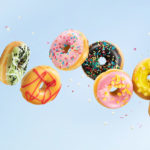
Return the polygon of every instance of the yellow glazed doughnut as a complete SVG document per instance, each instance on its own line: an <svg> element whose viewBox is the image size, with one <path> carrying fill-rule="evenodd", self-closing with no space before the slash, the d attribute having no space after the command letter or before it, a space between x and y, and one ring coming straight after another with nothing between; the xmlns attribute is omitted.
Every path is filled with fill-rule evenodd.
<svg viewBox="0 0 150 150"><path fill-rule="evenodd" d="M145 99L149 100L150 98L150 80L148 79L147 78L149 74L150 76L150 58L146 58L148 59L145 59L142 61L135 67L132 78L133 86L135 93L142 98Z"/></svg>
<svg viewBox="0 0 150 150"><path fill-rule="evenodd" d="M21 87L22 96L29 102L35 104L44 104L48 102L53 100L57 95L59 92L61 88L61 83L59 75L56 70L48 66L38 66L34 68L27 73L22 80ZM43 84L43 85L40 89L40 85Z"/></svg>
<svg viewBox="0 0 150 150"><path fill-rule="evenodd" d="M7 45L2 54L0 60L0 81L1 81L5 84L9 85L13 85L20 81L27 68L28 60L29 62L30 51L26 44L23 42L19 41L15 41Z"/></svg>

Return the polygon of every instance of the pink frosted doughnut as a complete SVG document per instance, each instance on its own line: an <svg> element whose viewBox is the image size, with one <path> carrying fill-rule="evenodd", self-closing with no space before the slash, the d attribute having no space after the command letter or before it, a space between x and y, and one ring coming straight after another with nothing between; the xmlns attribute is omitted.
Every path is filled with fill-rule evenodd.
<svg viewBox="0 0 150 150"><path fill-rule="evenodd" d="M96 79L94 85L94 94L98 102L104 106L105 107L113 109L122 107L123 106L128 103L132 95L133 91L133 86L132 81L129 76L128 74L121 70L115 69L111 69L99 75ZM112 92L110 91L112 87L116 88L118 89Z"/></svg>
<svg viewBox="0 0 150 150"><path fill-rule="evenodd" d="M81 65L85 60L88 56L89 50L88 41L84 35L84 34L78 31L72 30L67 30L69 31L65 31L58 36L54 41L51 46L49 53L49 56L56 67L63 70L71 70L75 69Z"/></svg>

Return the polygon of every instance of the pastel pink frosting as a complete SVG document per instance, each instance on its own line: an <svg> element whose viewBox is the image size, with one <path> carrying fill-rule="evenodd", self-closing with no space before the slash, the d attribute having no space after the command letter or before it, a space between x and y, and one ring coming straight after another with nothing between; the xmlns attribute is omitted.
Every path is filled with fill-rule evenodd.
<svg viewBox="0 0 150 150"><path fill-rule="evenodd" d="M130 78L125 72L119 70L117 71L111 72L107 74L101 79L99 81L97 89L97 95L98 101L104 105L105 107L112 108L112 109L119 108L123 106L128 103L132 95L133 91L133 86L132 82ZM112 94L110 91L110 89L113 87L118 88L117 93Z"/></svg>
<svg viewBox="0 0 150 150"><path fill-rule="evenodd" d="M52 44L49 52L49 56L52 60L52 61L56 67L61 68L68 68L76 63L80 57L83 51L84 46L83 44L83 40L80 32L73 30L67 30L69 31L65 31L58 36ZM69 46L70 48L67 53L64 50L65 46L66 47Z"/></svg>

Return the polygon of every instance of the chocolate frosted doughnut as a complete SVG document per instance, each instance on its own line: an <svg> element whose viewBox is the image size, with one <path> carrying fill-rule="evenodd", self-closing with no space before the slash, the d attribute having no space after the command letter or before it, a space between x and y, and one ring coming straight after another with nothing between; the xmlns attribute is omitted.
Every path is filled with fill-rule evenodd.
<svg viewBox="0 0 150 150"><path fill-rule="evenodd" d="M89 49L89 53L88 57L84 63L83 62L82 67L84 71L87 75L89 77L95 80L98 75L110 69L121 69L123 68L124 60L123 55L120 49L120 48L113 44L109 42L105 41L99 41L95 43L91 45L90 45ZM99 59L102 59L100 58L105 58L106 61L105 64L100 64Z"/></svg>

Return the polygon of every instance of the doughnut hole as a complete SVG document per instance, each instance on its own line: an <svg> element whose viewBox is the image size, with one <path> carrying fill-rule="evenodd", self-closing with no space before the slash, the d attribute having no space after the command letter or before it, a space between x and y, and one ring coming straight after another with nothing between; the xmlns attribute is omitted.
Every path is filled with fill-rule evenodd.
<svg viewBox="0 0 150 150"><path fill-rule="evenodd" d="M66 45L63 50L64 50L64 53L68 53L69 49L70 49L70 45Z"/></svg>
<svg viewBox="0 0 150 150"><path fill-rule="evenodd" d="M112 87L109 92L111 93L109 94L115 95L121 90L118 88Z"/></svg>
<svg viewBox="0 0 150 150"><path fill-rule="evenodd" d="M115 92L117 89L118 88L112 87L110 90L111 93Z"/></svg>
<svg viewBox="0 0 150 150"><path fill-rule="evenodd" d="M44 82L41 82L40 86L39 87L40 90L42 90L44 86Z"/></svg>
<svg viewBox="0 0 150 150"><path fill-rule="evenodd" d="M100 64L101 65L105 65L106 63L106 58L104 57L100 57L98 61Z"/></svg>
<svg viewBox="0 0 150 150"><path fill-rule="evenodd" d="M41 91L45 91L45 90L47 87L47 85L43 82L41 82L39 86L39 90Z"/></svg>
<svg viewBox="0 0 150 150"><path fill-rule="evenodd" d="M147 76L147 80L150 81L150 74L148 75Z"/></svg>

